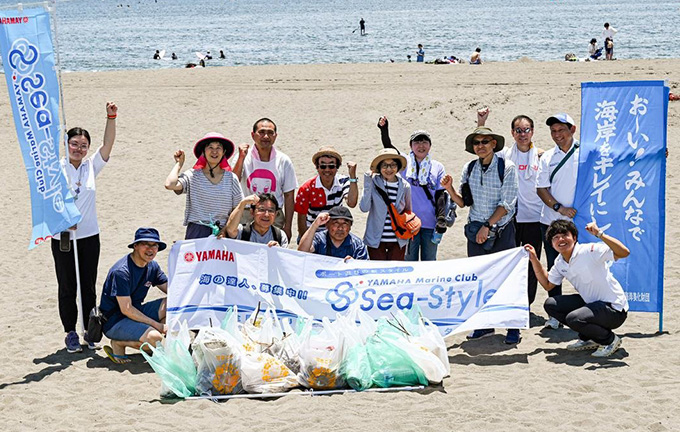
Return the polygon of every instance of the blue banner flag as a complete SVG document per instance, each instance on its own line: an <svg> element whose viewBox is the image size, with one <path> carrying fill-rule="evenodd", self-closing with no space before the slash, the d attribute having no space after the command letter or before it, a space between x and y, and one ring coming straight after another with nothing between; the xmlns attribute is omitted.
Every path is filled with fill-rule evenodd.
<svg viewBox="0 0 680 432"><path fill-rule="evenodd" d="M21 10L0 10L0 48L17 134L28 176L32 208L32 235L29 250L80 221L81 215L77 209L59 160L59 148L62 143L59 118L59 85L56 73L54 52L51 33L50 14L42 8Z"/></svg>
<svg viewBox="0 0 680 432"><path fill-rule="evenodd" d="M626 292L631 311L662 312L663 298L664 245L665 229L665 198L667 119L669 90L662 81L582 83L581 145L578 175L574 206L578 212L574 220L579 230L579 240L585 242L599 241L582 228L592 220L608 234L622 241L631 251L630 256L613 264L611 270Z"/></svg>

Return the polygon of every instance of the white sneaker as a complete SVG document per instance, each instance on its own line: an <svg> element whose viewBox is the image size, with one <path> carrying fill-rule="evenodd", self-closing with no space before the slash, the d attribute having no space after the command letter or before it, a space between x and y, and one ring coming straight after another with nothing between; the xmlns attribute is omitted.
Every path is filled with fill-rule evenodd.
<svg viewBox="0 0 680 432"><path fill-rule="evenodd" d="M547 328L558 329L563 326L562 325L556 318L552 317L550 317L546 322L544 326L544 328Z"/></svg>
<svg viewBox="0 0 680 432"><path fill-rule="evenodd" d="M568 351L581 351L585 350L596 349L600 347L600 345L592 340L585 341L580 339L576 342L571 344L566 347Z"/></svg>
<svg viewBox="0 0 680 432"><path fill-rule="evenodd" d="M591 355L594 357L602 357L600 358L608 357L615 352L621 347L622 342L620 338L616 335L614 335L614 339L611 344L607 345L602 345Z"/></svg>

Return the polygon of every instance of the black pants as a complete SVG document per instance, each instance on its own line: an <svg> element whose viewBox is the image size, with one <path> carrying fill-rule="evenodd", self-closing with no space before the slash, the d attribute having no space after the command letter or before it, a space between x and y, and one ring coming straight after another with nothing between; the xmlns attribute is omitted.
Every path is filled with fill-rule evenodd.
<svg viewBox="0 0 680 432"><path fill-rule="evenodd" d="M544 249L546 253L547 268L548 272L553 266L556 259L559 254L545 238L545 235L549 225L540 224L541 228L541 235L544 246ZM562 294L562 285L558 285L548 292L549 297L554 297Z"/></svg>
<svg viewBox="0 0 680 432"><path fill-rule="evenodd" d="M614 310L609 303L598 301L586 304L579 294L555 296L547 299L544 305L545 311L552 317L579 333L579 339L586 341L591 340L602 345L610 345L614 339L614 334L611 330L620 327L625 321L627 317L627 312Z"/></svg>
<svg viewBox="0 0 680 432"><path fill-rule="evenodd" d="M65 332L75 331L77 321L77 286L75 270L75 264L72 239L70 252L60 252L59 241L52 238L51 245L58 285L59 313ZM89 313L96 304L96 289L97 271L100 252L100 245L99 234L77 240L81 289L83 322L86 329L89 318Z"/></svg>
<svg viewBox="0 0 680 432"><path fill-rule="evenodd" d="M513 220L515 225L515 238L517 247L529 244L533 246L540 261L541 256L543 241L542 242L541 225L539 222L527 223L521 223ZM532 266L530 262L528 265L528 294L529 304L531 305L535 299L538 281Z"/></svg>

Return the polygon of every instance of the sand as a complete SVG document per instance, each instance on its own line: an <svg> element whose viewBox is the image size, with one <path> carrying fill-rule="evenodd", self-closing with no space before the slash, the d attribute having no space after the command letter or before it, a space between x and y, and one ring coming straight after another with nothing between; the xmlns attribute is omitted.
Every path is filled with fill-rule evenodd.
<svg viewBox="0 0 680 432"><path fill-rule="evenodd" d="M545 294L541 289L532 309L532 325L518 346L504 346L501 336L466 344L462 334L450 338L451 375L442 388L391 394L365 393L313 398L293 396L270 401L238 400L217 404L207 401L164 402L159 399L159 379L138 354L129 366L114 366L101 351L67 354L58 315L56 280L49 245L27 252L30 233L30 213L27 181L4 86L0 91L0 140L2 144L5 198L0 203L4 247L0 286L0 430L65 430L96 427L100 430L365 430L652 430L677 430L680 419L676 409L680 391L680 366L676 286L680 281L680 255L675 251L679 230L668 216L664 334L657 334L657 314L633 313L621 329L624 347L608 360L595 360L586 353L568 353L563 347L576 336L571 330L543 331ZM219 131L239 143L249 142L252 123L261 116L272 117L280 127L277 147L293 159L300 184L314 174L311 155L320 145L333 145L363 173L381 146L376 122L381 114L389 117L393 142L404 150L411 131L425 127L433 136L432 155L457 177L470 155L463 151L463 138L475 125L475 109L488 104L492 112L487 125L509 138L510 120L519 112L533 117L537 123L534 141L543 149L553 146L544 119L555 112L565 111L580 120L580 82L597 80L666 79L676 93L680 84L680 60L639 60L585 63L543 62L488 63L481 66L404 64L273 66L63 74L67 127L82 126L90 130L94 143L101 142L105 120L105 100L115 100L119 105L118 137L109 163L98 179L98 209L102 243L98 292L110 266L125 253L137 226L157 226L165 242L183 238L184 198L163 189L163 182L173 164L172 152L179 148L190 151L195 141L209 131ZM680 210L680 192L674 181L674 168L680 165L680 152L672 147L680 138L680 102L670 102L668 127L669 157L667 200L669 217ZM464 257L466 244L458 221L440 245L439 259ZM355 231L362 232L365 218L357 209ZM167 250L157 257L163 268L167 266Z"/></svg>

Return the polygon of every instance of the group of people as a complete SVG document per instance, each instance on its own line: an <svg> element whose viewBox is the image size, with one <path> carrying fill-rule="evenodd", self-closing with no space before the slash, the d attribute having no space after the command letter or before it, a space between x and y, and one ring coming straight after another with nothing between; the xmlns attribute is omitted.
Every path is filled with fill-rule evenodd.
<svg viewBox="0 0 680 432"><path fill-rule="evenodd" d="M267 117L254 122L251 134L253 144L236 145L221 134L210 132L196 142L193 151L196 161L192 168L183 171L186 156L183 150L173 152L175 163L165 181L165 188L187 198L184 216L185 240L215 236L265 244L271 247L289 247L296 218L298 250L346 259L436 261L438 245L451 222L450 216L455 207L470 207L465 229L468 257L484 255L520 246L526 247L531 259L528 288L529 303L534 302L538 282L549 292L544 308L550 317L546 325L556 330L564 324L579 332L579 340L566 348L570 350L596 349L595 356L609 356L619 348L622 340L611 331L625 322L628 305L624 291L608 270L607 262L628 256L628 248L590 223L585 229L602 239L603 243L578 244L578 231L571 220L577 211L572 207L578 167L578 142L574 137L577 125L568 114L557 114L546 119L555 146L545 152L533 145L534 121L526 115L518 115L511 121L512 144L506 147L504 137L487 127L488 107L477 111L478 127L465 138L464 149L477 157L463 166L458 188L442 164L432 157L432 137L426 130L417 130L408 139L408 152L402 153L392 144L386 116L377 121L383 147L371 161L369 171L364 174L360 193L356 162L346 161L347 175L339 173L344 157L331 146L322 147L310 157L318 173L298 187L293 161L275 146L278 135L276 123ZM155 228L139 228L130 246L132 250L108 271L99 308L106 318L104 333L113 343L104 348L111 361L126 363L125 347L138 348L143 342L155 343L164 336L165 299L143 303L151 285L167 291L167 278L153 258L166 247ZM75 231L79 253L84 320L96 301L95 286L99 244L95 205L95 177L107 162L115 139L116 104L107 102L107 123L103 144L90 159L85 159L90 146L90 135L79 127L68 131L68 160L62 161L84 218ZM81 350L76 328L74 252L63 252L55 238L52 246L59 285L60 310L69 353ZM394 215L413 212L422 225L416 234L403 236ZM367 215L363 238L352 232L354 220L350 209L357 207ZM521 341L519 329L509 329L504 340L510 345ZM567 277L579 294L562 295L561 283ZM477 329L467 339L480 339L494 333L494 329ZM547 271L539 261L542 249L547 252ZM237 151L233 166L228 162Z"/></svg>
<svg viewBox="0 0 680 432"><path fill-rule="evenodd" d="M604 46L599 48L597 38L592 38L589 44L588 49L589 56L588 59L593 60L599 60L601 59L603 48L605 53L605 60L614 60L613 54L614 50L614 36L618 31L607 22L604 26L601 37L604 42Z"/></svg>

